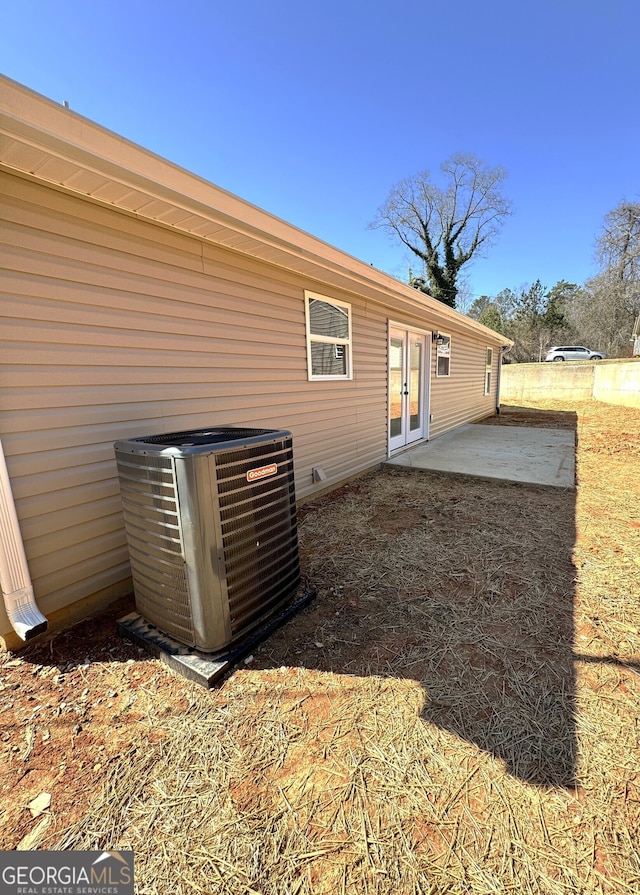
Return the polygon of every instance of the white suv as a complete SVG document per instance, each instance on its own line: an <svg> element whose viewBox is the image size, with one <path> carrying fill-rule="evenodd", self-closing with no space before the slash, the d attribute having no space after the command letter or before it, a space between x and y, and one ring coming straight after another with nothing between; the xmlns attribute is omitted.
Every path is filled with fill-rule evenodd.
<svg viewBox="0 0 640 895"><path fill-rule="evenodd" d="M585 347L581 346L561 346L559 347L552 347L548 350L545 361L585 360L600 360L607 357L605 353L592 351Z"/></svg>

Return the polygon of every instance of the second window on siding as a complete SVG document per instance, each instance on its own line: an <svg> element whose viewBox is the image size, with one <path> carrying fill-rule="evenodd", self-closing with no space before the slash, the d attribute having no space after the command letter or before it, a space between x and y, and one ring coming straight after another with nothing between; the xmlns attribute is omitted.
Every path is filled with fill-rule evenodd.
<svg viewBox="0 0 640 895"><path fill-rule="evenodd" d="M448 377L450 373L451 341L451 336L439 334L436 343L436 377Z"/></svg>
<svg viewBox="0 0 640 895"><path fill-rule="evenodd" d="M488 347L486 350L485 371L485 395L489 395L491 391L492 363L493 365L493 349Z"/></svg>

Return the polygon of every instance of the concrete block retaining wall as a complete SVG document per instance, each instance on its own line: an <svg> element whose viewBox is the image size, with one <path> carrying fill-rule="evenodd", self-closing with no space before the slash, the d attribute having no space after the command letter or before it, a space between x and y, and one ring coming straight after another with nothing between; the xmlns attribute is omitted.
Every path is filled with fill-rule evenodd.
<svg viewBox="0 0 640 895"><path fill-rule="evenodd" d="M621 361L609 363L570 363L507 364L502 367L500 396L501 404L517 404L523 401L532 401L545 398L580 401L591 400L640 408L640 361Z"/></svg>

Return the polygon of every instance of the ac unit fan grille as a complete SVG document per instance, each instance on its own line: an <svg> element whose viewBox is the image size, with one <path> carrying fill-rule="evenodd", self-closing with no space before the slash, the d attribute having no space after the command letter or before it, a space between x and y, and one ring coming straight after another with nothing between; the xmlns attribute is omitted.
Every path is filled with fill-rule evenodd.
<svg viewBox="0 0 640 895"><path fill-rule="evenodd" d="M217 454L216 467L223 549L232 634L236 636L270 613L296 592L300 577L296 518L292 447L290 438L268 444ZM274 465L278 468L275 472L256 482L248 481L247 475L252 469Z"/></svg>
<svg viewBox="0 0 640 895"><path fill-rule="evenodd" d="M195 635L185 565L184 551L181 534L174 465L171 459L141 454L116 455L123 509L137 608L143 616L153 619L159 628L186 643L193 643Z"/></svg>

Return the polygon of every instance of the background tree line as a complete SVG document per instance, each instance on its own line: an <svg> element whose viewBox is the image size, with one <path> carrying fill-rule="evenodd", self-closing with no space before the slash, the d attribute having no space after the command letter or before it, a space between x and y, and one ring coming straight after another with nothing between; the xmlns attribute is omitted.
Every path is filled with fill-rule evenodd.
<svg viewBox="0 0 640 895"><path fill-rule="evenodd" d="M581 286L562 280L549 289L539 281L516 289L506 288L497 295L478 297L468 309L469 316L512 339L515 344L508 357L515 362L543 360L548 346L566 343L582 344L613 356L628 356L631 352L631 335L635 320L640 314L640 202L623 201L607 215L596 241L597 274ZM502 195L506 173L502 167L492 168L472 154L455 154L441 165L439 183L425 170L394 185L370 226L384 229L419 260L421 275L409 275L410 285L454 308L459 302L462 269L475 258L481 257L495 240L511 210L511 203Z"/></svg>
<svg viewBox="0 0 640 895"><path fill-rule="evenodd" d="M539 281L516 290L506 288L494 297L482 296L474 301L467 312L469 316L514 340L514 346L508 357L517 363L543 360L548 346L562 344L585 344L593 350L603 351L613 358L631 355L631 335L636 318L640 315L640 203L623 202L608 214L596 242L596 256L599 269L595 276L581 286L561 280L548 290Z"/></svg>

